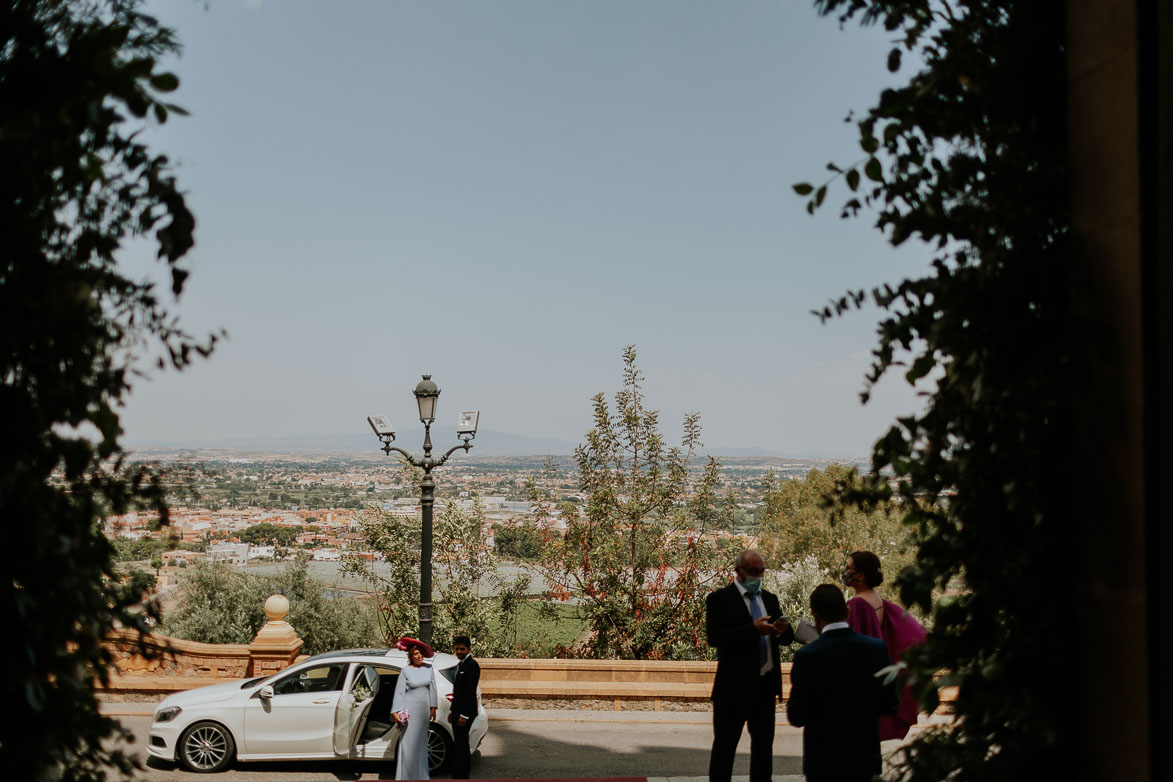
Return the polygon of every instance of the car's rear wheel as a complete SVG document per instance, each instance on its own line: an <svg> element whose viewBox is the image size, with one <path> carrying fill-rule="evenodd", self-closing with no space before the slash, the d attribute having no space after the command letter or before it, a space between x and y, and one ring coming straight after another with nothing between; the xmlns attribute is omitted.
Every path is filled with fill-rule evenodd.
<svg viewBox="0 0 1173 782"><path fill-rule="evenodd" d="M429 772L434 774L445 768L450 761L452 756L453 742L451 737L445 729L436 723L430 723L428 737L428 750Z"/></svg>
<svg viewBox="0 0 1173 782"><path fill-rule="evenodd" d="M199 722L188 728L180 737L178 748L178 758L184 767L193 772L200 773L218 772L226 768L232 761L235 755L235 744L230 732L222 725L212 722Z"/></svg>

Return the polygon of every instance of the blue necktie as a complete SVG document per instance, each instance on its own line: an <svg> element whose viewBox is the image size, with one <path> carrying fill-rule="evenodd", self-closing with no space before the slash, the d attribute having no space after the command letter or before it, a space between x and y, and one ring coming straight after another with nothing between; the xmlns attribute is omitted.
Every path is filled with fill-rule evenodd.
<svg viewBox="0 0 1173 782"><path fill-rule="evenodd" d="M753 619L756 620L765 614L760 597L760 593L756 592L748 593L750 598L751 612ZM768 661L768 642L766 636L759 636L759 670L764 669Z"/></svg>

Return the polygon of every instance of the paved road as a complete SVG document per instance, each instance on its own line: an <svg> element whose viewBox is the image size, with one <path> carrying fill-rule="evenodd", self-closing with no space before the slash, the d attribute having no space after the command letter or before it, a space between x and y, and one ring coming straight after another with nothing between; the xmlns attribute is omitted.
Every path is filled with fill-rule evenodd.
<svg viewBox="0 0 1173 782"><path fill-rule="evenodd" d="M473 778L506 778L643 776L678 781L706 778L711 736L710 714L703 712L606 712L526 710L491 710L489 732L472 764ZM394 779L394 767L349 762L241 763L214 779L227 781L288 782ZM801 733L779 717L774 749L774 782L801 782ZM149 704L110 705L109 712L117 714L136 737L135 747L143 758L151 717L125 714L129 711L145 711ZM140 773L140 779L208 782L208 776L192 774L172 765L153 764ZM733 772L747 780L748 770L748 735L744 735Z"/></svg>

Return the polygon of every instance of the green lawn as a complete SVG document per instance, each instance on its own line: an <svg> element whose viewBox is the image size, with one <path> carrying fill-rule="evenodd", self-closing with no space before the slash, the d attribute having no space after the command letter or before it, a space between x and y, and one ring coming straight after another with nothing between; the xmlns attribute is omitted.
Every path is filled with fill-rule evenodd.
<svg viewBox="0 0 1173 782"><path fill-rule="evenodd" d="M539 599L521 604L514 640L518 653L531 657L549 657L554 655L556 649L561 646L571 646L582 638L586 630L586 623L577 616L577 606L566 603L555 602L545 603Z"/></svg>

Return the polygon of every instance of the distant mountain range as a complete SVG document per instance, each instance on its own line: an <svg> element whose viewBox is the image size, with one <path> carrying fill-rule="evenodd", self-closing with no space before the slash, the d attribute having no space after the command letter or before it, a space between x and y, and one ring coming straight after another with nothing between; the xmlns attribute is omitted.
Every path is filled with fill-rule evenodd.
<svg viewBox="0 0 1173 782"><path fill-rule="evenodd" d="M190 450L223 450L278 453L304 453L377 454L381 446L375 435L369 431L363 433L344 433L304 436L268 436L190 440L181 442L149 440L132 441L128 447L133 451L136 447L159 448L176 448ZM575 445L555 438L540 438L490 431L479 431L473 442L474 447L469 455L502 456L563 455L571 454ZM398 432L394 444L412 453L421 452L425 432L421 427ZM432 426L433 455L459 443L454 427Z"/></svg>
<svg viewBox="0 0 1173 782"><path fill-rule="evenodd" d="M381 447L373 432L304 436L271 436L189 440L181 442L143 439L130 441L127 449L215 450L293 454L303 453L376 454ZM479 431L469 456L564 456L572 454L576 444L553 437L532 437L502 432ZM721 448L702 448L700 453L721 457L755 457L802 458L794 455L755 447L725 447ZM432 426L433 453L442 452L459 442L454 427ZM397 433L395 444L412 453L421 452L424 430L420 427Z"/></svg>

